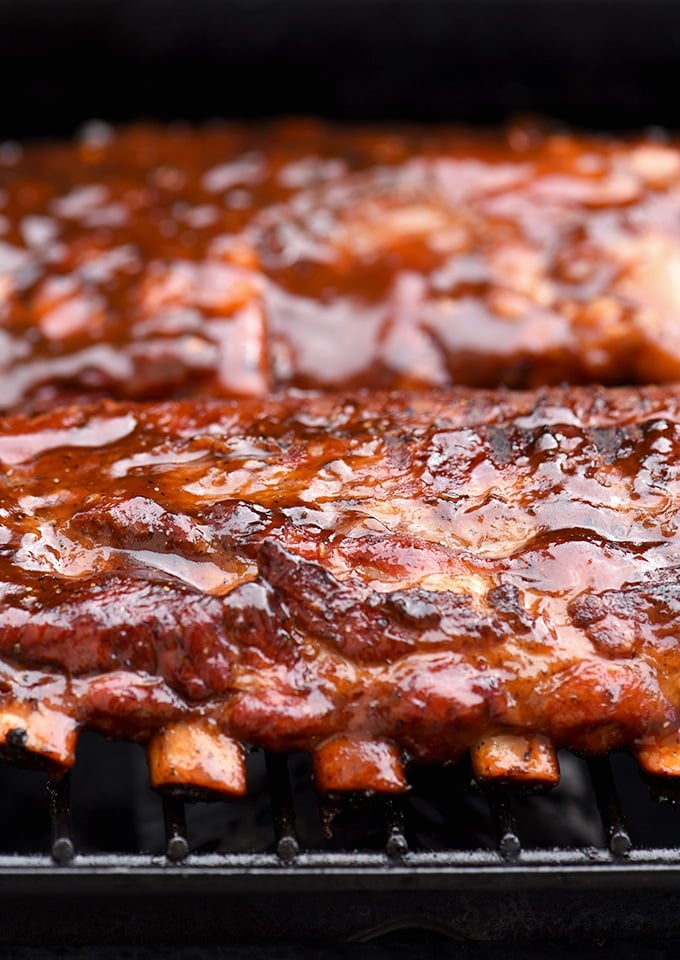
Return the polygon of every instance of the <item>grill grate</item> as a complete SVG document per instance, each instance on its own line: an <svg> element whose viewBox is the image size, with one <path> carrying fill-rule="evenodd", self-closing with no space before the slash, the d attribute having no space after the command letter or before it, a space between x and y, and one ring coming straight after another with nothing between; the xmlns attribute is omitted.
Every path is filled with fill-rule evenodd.
<svg viewBox="0 0 680 960"><path fill-rule="evenodd" d="M277 855L284 861L291 861L299 853L300 847L296 829L296 816L290 781L287 756L279 755L267 751L265 755L271 802Z"/></svg>
<svg viewBox="0 0 680 960"><path fill-rule="evenodd" d="M517 832L515 818L512 811L511 802L508 790L499 786L489 786L485 790L490 811L496 834L498 851L506 859L516 859L521 851L521 842Z"/></svg>
<svg viewBox="0 0 680 960"><path fill-rule="evenodd" d="M611 764L608 758L596 758L589 761L589 770L598 807L607 839L609 849L615 856L622 856L628 853L633 845L626 826L617 790L612 773Z"/></svg>
<svg viewBox="0 0 680 960"><path fill-rule="evenodd" d="M308 758L264 753L249 756L249 795L244 801L190 804L173 795L160 798L149 789L143 751L86 734L73 775L46 785L40 774L0 767L0 801L14 795L8 776L16 774L20 800L34 819L39 808L28 797L26 783L41 794L50 830L47 848L36 839L31 853L10 851L32 849L8 828L11 810L0 817L0 942L119 942L207 942L363 938L406 927L427 927L454 937L496 939L561 936L572 938L680 935L680 812L671 804L658 805L628 755L584 760L562 755L563 783L552 793L530 797L510 787L475 788L467 765L412 769L412 791L400 797L321 799L314 794ZM107 791L138 805L134 814L106 801ZM139 829L136 850L123 825L134 821ZM563 909L568 890L570 910Z"/></svg>
<svg viewBox="0 0 680 960"><path fill-rule="evenodd" d="M67 863L73 858L75 851L71 828L71 816L70 793L71 779L69 773L59 781L48 781L47 788L49 807L51 841L50 846L51 855L55 863L62 865Z"/></svg>
<svg viewBox="0 0 680 960"><path fill-rule="evenodd" d="M294 865L304 848L297 829L296 792L291 782L288 756L264 751L266 786L271 813L272 849L283 864ZM627 857L634 848L610 757L598 757L586 761L594 807L598 810L604 848L615 860ZM524 849L514 805L526 796L511 786L493 784L476 791L476 795L485 797L490 819L490 828L499 862L520 862L528 851ZM429 852L427 841L417 843L415 850L409 842L408 811L404 797L380 796L371 799L373 818L377 815L383 839L379 852L392 860ZM50 821L50 854L55 864L66 865L76 857L76 842L72 826L71 793L71 775L60 780L47 782L48 809ZM165 840L164 853L169 862L180 863L189 857L192 849L186 802L177 796L166 794L161 797ZM357 798L327 798L319 797L320 820L327 836L332 838L334 824L339 816L349 816L360 831L365 811ZM593 850L605 851L595 845L555 847L554 843L545 847L562 853L570 863L579 852L586 862L594 862ZM654 849L668 851L668 860L675 863L676 839L662 835L655 845L649 848L638 846L637 858L648 853L652 861ZM458 852L465 853L465 863L487 863L489 851L481 846L476 852L467 845ZM654 783L650 796L655 800L677 799ZM449 854L455 858L456 843L444 845ZM550 794L535 799L534 803L548 804ZM443 771L427 771L437 782ZM468 790L473 797L474 784L470 783ZM471 780L466 770L461 780ZM324 855L332 856L332 846ZM680 846L676 856L680 865ZM228 861L229 853L221 853Z"/></svg>

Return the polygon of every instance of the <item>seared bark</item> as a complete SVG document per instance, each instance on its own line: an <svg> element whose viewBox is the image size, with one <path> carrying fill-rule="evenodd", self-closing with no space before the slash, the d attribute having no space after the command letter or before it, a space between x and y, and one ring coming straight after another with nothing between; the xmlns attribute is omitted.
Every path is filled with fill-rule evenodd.
<svg viewBox="0 0 680 960"><path fill-rule="evenodd" d="M473 746L480 776L514 775L523 748L538 780L557 776L550 744L597 752L640 740L646 750L678 726L680 706L679 497L680 387L618 390L555 389L534 393L433 392L398 394L292 395L264 402L184 402L134 406L106 403L0 422L0 633L2 710L14 718L17 704L36 703L112 735L146 740L162 728L180 731L171 742L187 771L201 766L194 752L211 739L237 761L236 741L278 749L320 750L317 771L321 784L342 784L336 757L356 751L347 784L374 769L379 789L397 789L401 781L393 745L420 761L446 761ZM159 772L172 768L158 747L170 739L156 736L153 750ZM225 792L243 788L235 766Z"/></svg>

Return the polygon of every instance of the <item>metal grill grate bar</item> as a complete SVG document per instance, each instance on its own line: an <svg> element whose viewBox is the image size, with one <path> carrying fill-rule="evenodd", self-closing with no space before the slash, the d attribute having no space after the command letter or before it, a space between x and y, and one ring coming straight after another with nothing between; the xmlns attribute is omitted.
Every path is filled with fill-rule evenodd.
<svg viewBox="0 0 680 960"><path fill-rule="evenodd" d="M393 860L405 857L409 863L413 856L430 848L428 830L438 829L438 822L426 806L413 805L414 792L422 790L425 801L437 782L418 779L416 770L412 792L409 796L316 795L325 839L313 840L309 852L323 852L327 846L352 850L379 850ZM587 772L592 790L589 802L592 839L585 845L591 851L603 826L606 839L605 856L619 858L635 854L619 791L629 803L626 776L606 757L586 760L579 769ZM310 815L311 811L303 793L308 780L291 782L288 755L264 751L262 755L266 766L265 790L268 790L277 859L287 864L303 861L296 816ZM480 784L490 815L490 823L485 817L470 829L480 830L478 852L489 849L489 827L494 828L496 849L509 865L524 854L535 847L531 824L515 820L513 785L503 782ZM70 777L47 782L51 838L49 850L53 863L66 864L75 856L75 844L71 824ZM168 793L161 796L165 833L165 853L169 862L180 863L190 854L185 804L181 797ZM461 847L452 835L446 847L454 857L459 850L467 850L468 837L463 834ZM261 837L257 837L252 849L263 848L270 842L265 821ZM468 806L471 818L480 812L476 801ZM413 846L407 840L407 814L413 835ZM338 817L337 829L331 836L331 826ZM539 827L538 847L545 842ZM434 849L443 849L434 835ZM635 824L636 810L631 808L631 818ZM463 775L460 788L465 789L466 779ZM87 845L86 830L82 840Z"/></svg>
<svg viewBox="0 0 680 960"><path fill-rule="evenodd" d="M588 760L588 767L598 807L607 839L607 843L610 850L615 856L622 856L628 853L632 847L632 842L626 826L611 768L611 763L607 757L600 757Z"/></svg>
<svg viewBox="0 0 680 960"><path fill-rule="evenodd" d="M50 847L51 856L55 863L62 865L71 861L75 854L75 846L72 835L71 822L70 791L71 782L69 773L57 781L48 780L47 785L51 834Z"/></svg>
<svg viewBox="0 0 680 960"><path fill-rule="evenodd" d="M284 861L294 859L300 851L300 845L296 830L296 817L291 788L287 756L266 751L265 758L270 794L277 855Z"/></svg>
<svg viewBox="0 0 680 960"><path fill-rule="evenodd" d="M504 859L509 860L517 859L521 852L521 842L518 834L514 815L512 810L509 791L501 785L488 785L483 788L488 803L497 838L497 848Z"/></svg>
<svg viewBox="0 0 680 960"><path fill-rule="evenodd" d="M162 802L166 841L166 857L173 862L179 862L187 858L190 851L187 830L185 808L184 803L177 798L163 794Z"/></svg>
<svg viewBox="0 0 680 960"><path fill-rule="evenodd" d="M408 853L408 844L405 834L405 819L403 803L399 797L387 797L384 802L386 828L387 828L386 851L389 857L400 857Z"/></svg>

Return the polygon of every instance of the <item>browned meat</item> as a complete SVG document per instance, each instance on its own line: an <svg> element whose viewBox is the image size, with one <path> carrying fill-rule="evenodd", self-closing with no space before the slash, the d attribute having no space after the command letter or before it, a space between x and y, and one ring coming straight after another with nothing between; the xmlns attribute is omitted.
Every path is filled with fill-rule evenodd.
<svg viewBox="0 0 680 960"><path fill-rule="evenodd" d="M632 743L650 769L670 771L679 761L680 686L679 387L616 390L575 388L516 394L466 391L287 396L267 401L181 402L134 406L107 403L0 422L0 739L6 753L31 752L63 768L70 764L79 725L148 743L154 783L239 793L245 788L241 744L314 751L321 788L403 790L405 760L446 762L471 747L477 775L556 781L555 746L597 752Z"/></svg>
<svg viewBox="0 0 680 960"><path fill-rule="evenodd" d="M138 127L115 134L98 126L73 145L0 151L0 409L25 403L40 409L74 397L144 398L198 395L262 395L285 386L330 388L443 386L448 384L529 386L565 382L661 382L680 377L680 229L680 151L676 145L648 140L621 141L552 134L524 125L494 136L436 128L372 131L292 122L265 127L219 126L203 129Z"/></svg>

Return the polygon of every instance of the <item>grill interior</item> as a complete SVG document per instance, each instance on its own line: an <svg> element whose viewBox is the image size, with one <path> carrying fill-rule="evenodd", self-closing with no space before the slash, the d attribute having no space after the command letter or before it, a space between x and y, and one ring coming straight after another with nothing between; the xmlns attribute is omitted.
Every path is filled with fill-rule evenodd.
<svg viewBox="0 0 680 960"><path fill-rule="evenodd" d="M680 930L675 890L680 879L680 818L671 788L644 782L628 754L586 760L562 753L562 783L550 793L532 796L510 788L480 789L473 783L467 761L445 767L411 769L411 790L402 798L369 797L321 798L315 792L308 758L253 752L248 759L249 797L232 802L192 803L154 793L149 787L143 750L130 744L109 743L93 734L84 734L73 774L56 784L37 771L0 767L0 917L5 942L48 942L58 928L62 942L89 938L117 942L156 939L195 943L209 941L365 939L414 928L457 938L499 939L554 936L556 922L562 936L668 936ZM18 906L25 902L35 920L26 932Z"/></svg>
<svg viewBox="0 0 680 960"><path fill-rule="evenodd" d="M469 865L538 863L549 852L551 862L616 863L650 861L680 864L680 819L674 786L646 782L627 753L585 760L563 751L561 755L562 781L554 791L532 795L512 786L477 787L466 760L446 767L419 767L411 769L409 792L402 797L372 796L319 796L314 789L309 757L256 751L248 757L249 792L246 798L230 801L192 803L170 795L160 796L148 787L145 754L133 744L109 743L94 734L83 735L75 772L58 782L48 781L42 773L6 766L0 769L1 820L0 854L40 863L48 857L59 866L113 855L136 854L152 862L187 863L216 854L225 865L250 856L252 865L271 864L273 858L293 870L298 859L332 865L336 856L358 853L379 863L415 863L432 854Z"/></svg>

